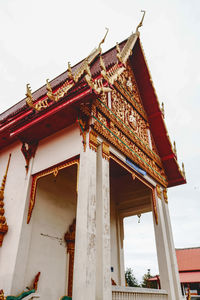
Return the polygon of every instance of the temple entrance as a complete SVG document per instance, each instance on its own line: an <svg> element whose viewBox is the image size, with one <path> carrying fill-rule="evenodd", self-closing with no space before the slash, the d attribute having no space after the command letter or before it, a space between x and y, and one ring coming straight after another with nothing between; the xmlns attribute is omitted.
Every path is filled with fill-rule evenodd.
<svg viewBox="0 0 200 300"><path fill-rule="evenodd" d="M72 164L62 169L54 168L53 172L49 171L49 174L38 179L35 197L35 205L31 217L29 226L32 226L28 258L28 263L26 269L26 276L30 281L33 277L33 275L39 271L41 272L40 283L40 297L44 300L52 300L59 299L65 295L72 296L73 265L75 244L75 224L77 200L77 164Z"/></svg>
<svg viewBox="0 0 200 300"><path fill-rule="evenodd" d="M111 274L112 278L117 285L125 286L125 282L124 255L124 218L136 215L136 216L153 210L152 200L152 190L149 184L149 187L142 178L140 179L133 170L116 158L114 157L110 161L110 177L111 195L110 199L111 207L111 220L110 218L111 226Z"/></svg>

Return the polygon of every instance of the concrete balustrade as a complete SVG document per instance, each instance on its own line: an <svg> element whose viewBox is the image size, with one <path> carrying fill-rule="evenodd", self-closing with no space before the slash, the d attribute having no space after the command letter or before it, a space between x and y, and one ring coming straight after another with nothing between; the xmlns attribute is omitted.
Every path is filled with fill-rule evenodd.
<svg viewBox="0 0 200 300"><path fill-rule="evenodd" d="M112 300L166 300L168 299L168 295L166 291L162 290L150 289L143 288L139 288L123 287L113 286L112 289Z"/></svg>

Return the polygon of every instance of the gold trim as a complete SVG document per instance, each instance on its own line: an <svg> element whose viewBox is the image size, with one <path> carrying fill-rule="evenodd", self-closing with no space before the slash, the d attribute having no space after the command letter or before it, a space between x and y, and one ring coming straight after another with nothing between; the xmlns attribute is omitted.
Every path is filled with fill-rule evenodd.
<svg viewBox="0 0 200 300"><path fill-rule="evenodd" d="M156 191L158 198L162 199L162 194L160 185L156 185Z"/></svg>
<svg viewBox="0 0 200 300"><path fill-rule="evenodd" d="M53 167L47 169L36 174L32 176L32 182L30 198L28 213L27 220L27 224L29 224L32 214L33 209L35 204L35 199L37 184L38 179L39 179L48 175L52 174L55 176L59 171L63 169L71 166L77 164L77 170L78 172L79 163L79 159L73 159L75 160L65 162Z"/></svg>
<svg viewBox="0 0 200 300"><path fill-rule="evenodd" d="M153 188L152 191L152 202L154 215L155 219L156 225L158 225L158 216L157 207L156 192L156 188Z"/></svg>
<svg viewBox="0 0 200 300"><path fill-rule="evenodd" d="M30 84L27 84L27 89L26 96L27 96L26 100L26 104L30 107L36 110L36 111L40 111L47 108L49 106L48 99L41 100L39 101L35 104L34 105L33 100Z"/></svg>
<svg viewBox="0 0 200 300"><path fill-rule="evenodd" d="M94 128L97 132L103 136L111 143L115 146L123 153L137 164L142 168L165 187L167 186L167 182L163 176L161 172L163 172L163 170L158 167L152 159L152 162L145 153L138 148L134 148L136 147L134 143L129 139L131 138L127 138L126 135L119 137L120 132L117 127L113 128L113 123L112 126L112 130L108 129L105 124L103 124L104 120L99 121L95 116L96 121L94 124ZM140 156L142 155L146 157L144 159ZM117 132L113 132L114 129ZM135 147L132 149L133 145ZM111 121L110 124L112 123Z"/></svg>
<svg viewBox="0 0 200 300"><path fill-rule="evenodd" d="M135 133L134 135L125 127L127 126L121 119L120 122L117 120L117 116L115 116L113 112L111 113L106 105L107 104L103 104L97 99L96 103L96 107L108 117L122 132L126 135L142 150L151 158L162 168L162 164L160 159L158 155L152 150L148 149L148 145L147 148L145 142L141 141L141 137L140 139Z"/></svg>
<svg viewBox="0 0 200 300"><path fill-rule="evenodd" d="M89 137L89 147L96 152L97 150L98 143L97 140L97 136L98 136L96 132L92 130L90 130Z"/></svg>
<svg viewBox="0 0 200 300"><path fill-rule="evenodd" d="M108 160L109 160L110 157L109 144L105 142L102 142L102 157Z"/></svg>
<svg viewBox="0 0 200 300"><path fill-rule="evenodd" d="M165 203L169 204L168 203L168 197L167 192L167 188L164 188L163 191L163 195Z"/></svg>
<svg viewBox="0 0 200 300"><path fill-rule="evenodd" d="M9 156L6 169L5 174L2 180L0 191L0 247L2 246L3 242L4 236L7 232L8 231L8 227L5 216L4 215L5 211L3 207L4 207L4 194L6 182L9 167L10 163L11 155L10 153Z"/></svg>

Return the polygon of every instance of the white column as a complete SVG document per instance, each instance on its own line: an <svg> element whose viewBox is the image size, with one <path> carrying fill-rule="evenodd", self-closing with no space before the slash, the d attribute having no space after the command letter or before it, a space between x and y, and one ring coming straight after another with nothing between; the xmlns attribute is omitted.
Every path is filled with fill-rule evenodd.
<svg viewBox="0 0 200 300"><path fill-rule="evenodd" d="M166 228L165 220L162 207L162 200L160 199L156 196L157 205L158 219L158 224L156 224L155 219L153 216L154 222L155 237L156 241L157 253L159 269L160 276L161 288L167 291L168 293L168 300L180 300L176 296L171 266L171 259L169 251L169 244L167 235Z"/></svg>
<svg viewBox="0 0 200 300"><path fill-rule="evenodd" d="M124 259L124 227L123 218L118 215L117 220L117 228L118 246L118 250L119 272L119 276L120 282L119 282L121 286L125 286L125 276Z"/></svg>
<svg viewBox="0 0 200 300"><path fill-rule="evenodd" d="M170 218L169 213L168 204L164 201L163 192L162 195L162 206L165 224L169 251L170 257L171 267L173 279L174 287L175 289L176 299L181 299L182 296L181 289L179 274L178 269L176 254L174 244L172 231Z"/></svg>
<svg viewBox="0 0 200 300"><path fill-rule="evenodd" d="M97 152L97 258L96 281L96 300L112 300L111 281L111 265L110 234L110 184L109 165L109 161L102 157L102 145L99 145Z"/></svg>
<svg viewBox="0 0 200 300"><path fill-rule="evenodd" d="M90 149L87 142L86 152L84 152L82 147L80 158L78 190L76 225L76 232L75 253L74 264L73 287L73 300L95 299L96 285L96 167L97 163L96 158L96 152Z"/></svg>

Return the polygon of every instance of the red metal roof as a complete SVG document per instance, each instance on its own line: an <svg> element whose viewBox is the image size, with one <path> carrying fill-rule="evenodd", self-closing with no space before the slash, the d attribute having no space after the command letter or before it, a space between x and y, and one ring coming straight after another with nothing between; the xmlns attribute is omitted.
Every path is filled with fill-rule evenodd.
<svg viewBox="0 0 200 300"><path fill-rule="evenodd" d="M180 278L180 282L183 283L195 283L200 282L200 272L182 272L184 273L179 273Z"/></svg>
<svg viewBox="0 0 200 300"><path fill-rule="evenodd" d="M184 271L200 271L200 247L198 248L194 248L180 249L176 249L176 253L178 265L179 272Z"/></svg>

